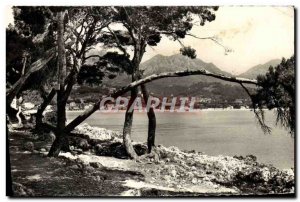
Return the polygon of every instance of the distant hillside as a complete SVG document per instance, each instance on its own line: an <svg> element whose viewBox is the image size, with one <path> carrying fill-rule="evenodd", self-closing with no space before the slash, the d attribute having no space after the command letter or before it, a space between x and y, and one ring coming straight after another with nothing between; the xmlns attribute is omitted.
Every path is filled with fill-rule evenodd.
<svg viewBox="0 0 300 202"><path fill-rule="evenodd" d="M141 69L144 70L144 74L145 76L157 73L179 71L187 70L195 70L204 69L211 72L216 73L223 74L228 76L232 76L230 73L223 71L216 66L212 63L206 63L199 59L191 59L187 57L180 54L169 56L157 55L148 60L141 64ZM233 85L228 82L217 79L212 77L193 75L195 76L191 76L179 78L167 78L160 80L155 81L148 84L150 88L156 86L182 86L186 87L199 82L215 82ZM112 80L105 80L104 83L113 83L114 86L120 86L130 83L130 77L126 75L119 75L116 79Z"/></svg>
<svg viewBox="0 0 300 202"><path fill-rule="evenodd" d="M195 76L190 76L178 78L166 78L146 84L150 93L160 97L163 96L192 96L210 98L219 102L223 102L225 100L233 100L241 98L248 98L247 94L243 90L240 85L237 84L206 76L194 75ZM141 69L144 70L144 75L146 76L157 73L168 72L172 72L180 70L196 70L203 69L215 73L223 74L227 76L232 76L231 74L220 69L212 63L207 63L199 59L191 59L190 58L178 54L170 56L157 55L145 62L141 64ZM125 74L119 74L116 78L111 80L107 79L104 80L105 88L119 88L130 83L132 77Z"/></svg>
<svg viewBox="0 0 300 202"><path fill-rule="evenodd" d="M264 64L260 64L255 66L251 68L247 71L237 76L241 77L253 79L257 79L255 78L259 75L265 75L268 70L270 66L274 66L273 67L279 64L282 61L279 59L274 59Z"/></svg>
<svg viewBox="0 0 300 202"><path fill-rule="evenodd" d="M226 75L231 75L230 73L222 71L212 63L206 63L203 61L199 59L191 59L187 57L180 54L176 54L176 55L169 56L157 55L153 57L145 62L141 64L141 69L145 70L144 74L147 75L158 73L174 71L183 70L188 70L186 69L193 70L205 69L207 70L214 73L218 73Z"/></svg>

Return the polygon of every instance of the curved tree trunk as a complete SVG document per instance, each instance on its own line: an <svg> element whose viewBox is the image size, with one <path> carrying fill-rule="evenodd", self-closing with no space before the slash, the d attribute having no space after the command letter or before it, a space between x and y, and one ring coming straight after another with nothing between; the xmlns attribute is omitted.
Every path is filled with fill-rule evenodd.
<svg viewBox="0 0 300 202"><path fill-rule="evenodd" d="M135 159L137 159L137 155L133 147L131 139L131 133L133 118L133 114L134 110L130 111L129 110L131 106L136 98L138 93L137 90L137 88L135 88L131 90L131 96L125 115L125 119L123 131L123 142L126 150L130 158Z"/></svg>
<svg viewBox="0 0 300 202"><path fill-rule="evenodd" d="M148 111L147 110L148 122L148 135L147 139L148 153L151 153L152 147L155 146L155 141L156 123L156 118L155 113L153 107L150 107ZM141 89L143 96L143 98L146 105L149 97L149 94L145 85L143 84L141 85Z"/></svg>
<svg viewBox="0 0 300 202"><path fill-rule="evenodd" d="M211 73L205 70L192 70L194 71L184 70L186 71L167 72L158 74L154 74L146 77L137 81L131 83L126 86L123 87L108 96L115 98L124 94L132 89L137 87L143 84L149 83L155 80L172 77L183 77L193 75L204 75L212 77L231 82L235 83L244 84L248 84L259 85L256 80L252 79L240 78L224 76L225 75ZM84 121L95 112L99 109L100 105L102 99L100 98L92 107L86 110L75 118L67 125L65 130L68 132L72 131L73 129Z"/></svg>

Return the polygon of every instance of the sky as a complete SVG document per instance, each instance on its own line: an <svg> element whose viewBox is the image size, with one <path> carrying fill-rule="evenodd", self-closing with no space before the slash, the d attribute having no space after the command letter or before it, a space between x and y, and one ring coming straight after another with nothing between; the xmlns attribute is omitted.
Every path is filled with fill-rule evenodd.
<svg viewBox="0 0 300 202"><path fill-rule="evenodd" d="M188 36L182 41L185 46L190 46L197 50L197 57L203 61L213 63L221 69L234 74L239 74L258 64L262 64L274 59L288 58L294 54L294 12L293 7L265 6L221 6L216 13L216 20L206 24L203 26L195 25L191 31L192 34L201 37L208 37L217 36L225 46L234 50L226 55L223 48L210 40L196 39L192 37ZM148 47L144 56L143 62L158 54L169 56L174 54L178 54L181 47L179 43L172 41L167 38L163 38L157 47ZM8 7L6 11L6 25L13 22L12 10Z"/></svg>

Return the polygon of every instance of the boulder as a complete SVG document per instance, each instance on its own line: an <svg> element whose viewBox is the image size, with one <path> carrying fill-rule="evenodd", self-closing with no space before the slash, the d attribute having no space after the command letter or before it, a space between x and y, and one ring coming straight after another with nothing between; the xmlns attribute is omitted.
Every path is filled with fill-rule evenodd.
<svg viewBox="0 0 300 202"><path fill-rule="evenodd" d="M101 163L97 162L90 162L89 165L94 168L103 168L103 165Z"/></svg>
<svg viewBox="0 0 300 202"><path fill-rule="evenodd" d="M87 140L85 139L81 139L78 144L78 147L82 149L83 151L87 151L90 147L90 146Z"/></svg>
<svg viewBox="0 0 300 202"><path fill-rule="evenodd" d="M91 126L86 123L83 124L78 126L77 126L74 131L76 133L83 134L87 136L92 140L93 139L100 141L109 141L115 138L119 138L123 136L120 133L102 128L94 127Z"/></svg>

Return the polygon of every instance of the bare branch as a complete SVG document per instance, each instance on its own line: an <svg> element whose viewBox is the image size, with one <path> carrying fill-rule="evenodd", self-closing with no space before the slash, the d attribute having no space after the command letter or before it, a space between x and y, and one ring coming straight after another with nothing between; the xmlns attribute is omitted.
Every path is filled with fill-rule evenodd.
<svg viewBox="0 0 300 202"><path fill-rule="evenodd" d="M215 37L214 36L210 37L199 37L190 33L186 33L187 36L190 36L197 39L204 40L210 40L212 41L223 48L225 50L225 54L230 53L228 52L233 52L233 50L224 45ZM170 35L175 34L175 32L160 32L161 34ZM177 41L179 41L181 45L182 46L184 47L183 43L177 39Z"/></svg>
<svg viewBox="0 0 300 202"><path fill-rule="evenodd" d="M86 60L90 58L96 57L100 59L101 59L101 56L97 55L91 55L84 58Z"/></svg>
<svg viewBox="0 0 300 202"><path fill-rule="evenodd" d="M188 36L190 36L198 39L205 40L211 40L220 46L224 48L225 52L225 54L226 54L233 51L233 50L229 48L224 45L218 40L217 41L216 37L199 37L189 33L185 34Z"/></svg>
<svg viewBox="0 0 300 202"><path fill-rule="evenodd" d="M242 87L246 92L250 98L252 103L253 111L264 133L271 133L271 128L265 124L264 117L264 113L261 109L258 113L258 111L256 111L256 107L254 102L253 97L249 91L243 84L244 83L240 83L240 84Z"/></svg>
<svg viewBox="0 0 300 202"><path fill-rule="evenodd" d="M182 40L178 39L177 40L182 47L184 48L186 46L180 41Z"/></svg>
<svg viewBox="0 0 300 202"><path fill-rule="evenodd" d="M128 54L126 50L121 44L117 36L113 30L112 31L108 25L107 27L109 31L114 37L116 41L117 46L123 53L123 54L127 56Z"/></svg>

